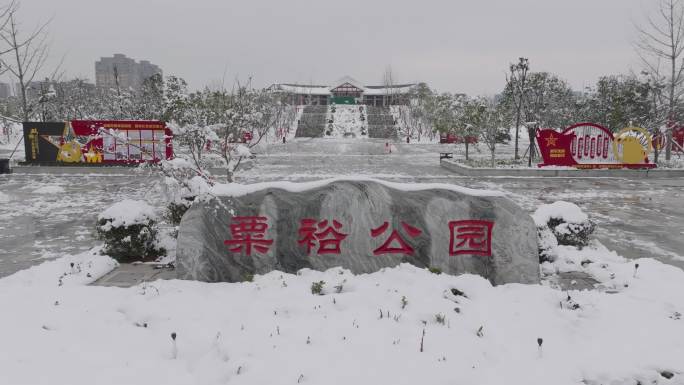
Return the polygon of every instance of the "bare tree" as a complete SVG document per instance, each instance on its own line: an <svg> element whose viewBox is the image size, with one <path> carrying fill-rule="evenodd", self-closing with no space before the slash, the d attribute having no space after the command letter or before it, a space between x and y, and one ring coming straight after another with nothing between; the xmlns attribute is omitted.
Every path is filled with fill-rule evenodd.
<svg viewBox="0 0 684 385"><path fill-rule="evenodd" d="M511 94L516 116L515 123L515 136L514 157L517 161L519 157L519 133L522 111L525 100L527 74L529 70L529 59L520 56L518 64L510 64L510 77L507 76L508 90Z"/></svg>
<svg viewBox="0 0 684 385"><path fill-rule="evenodd" d="M223 161L226 172L227 181L232 183L235 172L244 160L251 155L250 149L256 146L277 126L287 124L295 116L287 114L287 105L281 100L282 96L265 90L258 90L251 88L251 77L247 84L243 85L236 81L235 86L229 91L222 87L216 91L206 90L198 101L201 105L201 121L196 123L198 126L207 125L215 132L216 137L211 139L210 153L219 157Z"/></svg>
<svg viewBox="0 0 684 385"><path fill-rule="evenodd" d="M651 127L651 131L654 142L653 150L654 154L654 163L658 163L661 149L665 142L661 131L661 127L667 127L667 106L664 93L666 86L663 81L663 77L659 73L643 71L641 74L643 78L641 83L644 83L648 90L647 95L648 100L647 112L644 120L646 127Z"/></svg>
<svg viewBox="0 0 684 385"><path fill-rule="evenodd" d="M654 16L648 16L644 25L636 27L639 35L636 45L639 55L650 73L660 73L660 65L663 60L668 69L665 81L668 124L666 126L666 137L665 156L666 160L671 160L671 152L673 129L678 121L680 99L683 93L681 87L684 80L684 63L681 56L684 51L684 5L681 0L659 0L657 10Z"/></svg>
<svg viewBox="0 0 684 385"><path fill-rule="evenodd" d="M389 64L385 69L383 76L383 85L385 89L385 101L388 106L392 105L394 97L394 77L392 69Z"/></svg>
<svg viewBox="0 0 684 385"><path fill-rule="evenodd" d="M507 130L504 124L504 120L500 111L500 106L495 104L488 100L484 99L480 99L476 112L478 116L479 124L481 126L480 135L481 138L490 152L490 160L492 169L496 167L496 160L495 155L497 144L502 142Z"/></svg>
<svg viewBox="0 0 684 385"><path fill-rule="evenodd" d="M46 29L50 21L40 24L27 36L23 37L17 20L18 4L13 2L6 11L6 20L0 24L4 25L0 32L0 38L7 47L0 52L0 64L3 70L9 72L17 81L21 106L21 118L25 121L30 119L33 108L32 101L28 100L27 90L39 71L43 69L48 56L48 49Z"/></svg>

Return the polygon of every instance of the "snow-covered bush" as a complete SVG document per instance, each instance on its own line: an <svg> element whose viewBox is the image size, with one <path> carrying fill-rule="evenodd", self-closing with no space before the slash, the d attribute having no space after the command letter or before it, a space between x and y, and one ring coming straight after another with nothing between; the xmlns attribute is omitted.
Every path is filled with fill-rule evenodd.
<svg viewBox="0 0 684 385"><path fill-rule="evenodd" d="M170 202L167 206L167 214L169 219L173 225L179 225L182 217L189 208L193 201L192 196L188 198L183 198L178 201L174 201Z"/></svg>
<svg viewBox="0 0 684 385"><path fill-rule="evenodd" d="M557 256L555 250L558 245L558 242L554 234L547 225L542 226L537 226L537 239L539 254L539 259L540 263L547 262L552 262L556 260Z"/></svg>
<svg viewBox="0 0 684 385"><path fill-rule="evenodd" d="M157 230L157 224L158 218L152 206L142 201L124 200L113 205L101 213L97 219L97 229L98 237L105 242L103 252L120 262L143 261L153 260L160 256L165 254L165 250L158 245Z"/></svg>
<svg viewBox="0 0 684 385"><path fill-rule="evenodd" d="M182 217L192 204L197 197L208 192L213 179L211 175L206 171L200 168L195 167L189 160L182 157L176 157L174 159L162 162L161 168L165 177L162 186L162 192L164 199L168 202L167 207L167 217L173 225L178 225Z"/></svg>
<svg viewBox="0 0 684 385"><path fill-rule="evenodd" d="M594 231L596 226L578 206L572 203L563 201L558 201L553 203L540 206L532 216L537 226L540 262L551 261L555 259L553 252L556 246L560 245L573 246L581 248L588 245L590 236Z"/></svg>

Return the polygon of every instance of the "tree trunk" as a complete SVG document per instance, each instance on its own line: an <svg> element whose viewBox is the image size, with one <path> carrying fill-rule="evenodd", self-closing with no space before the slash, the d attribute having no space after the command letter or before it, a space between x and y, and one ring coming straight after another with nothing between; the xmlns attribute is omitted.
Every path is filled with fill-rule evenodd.
<svg viewBox="0 0 684 385"><path fill-rule="evenodd" d="M675 86L676 60L677 62L676 56L673 52L673 56L671 58L671 79L669 101L669 111L670 121L667 125L665 136L665 157L666 161L671 161L672 127L677 120L675 114L675 108L676 104L675 97Z"/></svg>
<svg viewBox="0 0 684 385"><path fill-rule="evenodd" d="M469 145L467 139L465 141L465 157L466 161L469 160Z"/></svg>
<svg viewBox="0 0 684 385"><path fill-rule="evenodd" d="M520 117L518 112L518 115L516 119L515 142L514 157L516 161L519 157L519 125Z"/></svg>
<svg viewBox="0 0 684 385"><path fill-rule="evenodd" d="M529 142L530 142L529 149L528 163L528 167L532 167L532 161L534 156L535 150L535 146L534 142L535 138L536 130L533 126L532 128L528 128Z"/></svg>

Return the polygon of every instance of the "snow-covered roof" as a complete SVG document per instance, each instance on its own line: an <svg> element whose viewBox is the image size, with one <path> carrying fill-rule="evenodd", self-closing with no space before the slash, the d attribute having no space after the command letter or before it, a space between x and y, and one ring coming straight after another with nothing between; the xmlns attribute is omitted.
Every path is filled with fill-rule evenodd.
<svg viewBox="0 0 684 385"><path fill-rule="evenodd" d="M337 80L331 88L332 89L336 88L347 83L362 90L365 90L366 87L362 84L349 76L343 76L343 77Z"/></svg>
<svg viewBox="0 0 684 385"><path fill-rule="evenodd" d="M330 87L326 86L312 85L281 84L280 84L274 84L267 89L274 91L279 91L296 94L313 95L330 95Z"/></svg>
<svg viewBox="0 0 684 385"><path fill-rule="evenodd" d="M406 84L404 85L380 86L367 86L364 92L367 95L378 95L395 94L408 93L415 84Z"/></svg>
<svg viewBox="0 0 684 385"><path fill-rule="evenodd" d="M361 90L367 95L382 95L407 93L416 84L383 85L369 86L365 86L356 80L348 76L344 76L331 85L312 85L284 83L276 83L267 88L271 91L285 92L294 94L311 95L330 95L332 90L342 85L349 84Z"/></svg>

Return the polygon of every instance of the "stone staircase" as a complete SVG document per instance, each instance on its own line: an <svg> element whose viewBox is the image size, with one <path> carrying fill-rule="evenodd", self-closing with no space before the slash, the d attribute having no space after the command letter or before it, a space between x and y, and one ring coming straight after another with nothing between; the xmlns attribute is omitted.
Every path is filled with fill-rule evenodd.
<svg viewBox="0 0 684 385"><path fill-rule="evenodd" d="M319 106L305 106L298 122L295 137L321 137L324 135L326 122L326 117L328 109L328 106L323 105Z"/></svg>
<svg viewBox="0 0 684 385"><path fill-rule="evenodd" d="M332 111L333 106L320 105L318 106L305 106L299 119L295 136L298 137L349 136L388 139L397 139L398 135L396 123L389 107L366 106L352 105L335 105L335 112ZM358 109L363 106L363 110Z"/></svg>
<svg viewBox="0 0 684 385"><path fill-rule="evenodd" d="M397 129L395 124L395 120L390 111L390 107L367 106L368 132L369 138L397 139Z"/></svg>

